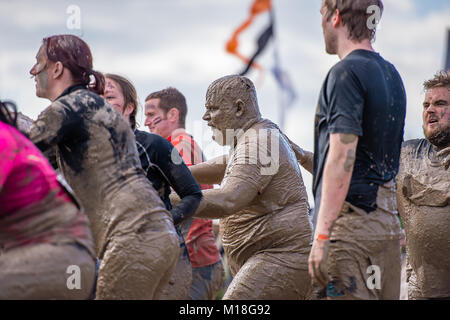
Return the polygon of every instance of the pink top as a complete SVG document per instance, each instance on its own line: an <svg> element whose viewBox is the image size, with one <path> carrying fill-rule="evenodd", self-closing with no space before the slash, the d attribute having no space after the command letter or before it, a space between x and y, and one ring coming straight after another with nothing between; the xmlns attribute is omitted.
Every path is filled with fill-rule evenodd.
<svg viewBox="0 0 450 320"><path fill-rule="evenodd" d="M37 243L69 243L76 242L84 247L93 255L93 242L87 218L75 205L72 200L57 180L57 175L46 158L41 153L36 146L15 128L0 121L0 251L10 249L15 247Z"/></svg>
<svg viewBox="0 0 450 320"><path fill-rule="evenodd" d="M41 201L50 191L54 190L58 196L66 202L72 201L59 185L56 179L56 173L47 160L34 145L32 142L27 139L16 129L0 121L0 215L4 215L13 212L37 202Z"/></svg>

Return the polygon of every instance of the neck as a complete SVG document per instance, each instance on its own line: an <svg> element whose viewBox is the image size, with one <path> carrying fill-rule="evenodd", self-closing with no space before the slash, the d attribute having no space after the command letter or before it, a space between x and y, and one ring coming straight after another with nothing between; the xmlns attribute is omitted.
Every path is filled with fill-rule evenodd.
<svg viewBox="0 0 450 320"><path fill-rule="evenodd" d="M360 49L374 52L374 50L372 46L372 44L369 39L365 39L360 42L356 42L347 38L343 38L341 42L337 51L338 56L341 60L343 59L349 54L353 51L356 50Z"/></svg>
<svg viewBox="0 0 450 320"><path fill-rule="evenodd" d="M62 82L57 82L50 91L48 97L49 100L53 102L68 88L75 84L71 81L60 81Z"/></svg>

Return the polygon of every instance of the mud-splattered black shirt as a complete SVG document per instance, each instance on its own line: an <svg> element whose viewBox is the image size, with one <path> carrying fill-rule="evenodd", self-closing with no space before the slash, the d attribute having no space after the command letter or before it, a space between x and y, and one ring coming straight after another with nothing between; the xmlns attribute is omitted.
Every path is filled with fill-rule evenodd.
<svg viewBox="0 0 450 320"><path fill-rule="evenodd" d="M171 212L174 222L176 225L182 221L193 216L197 208L202 197L201 189L188 168L183 161L177 150L165 139L157 135L134 129L141 165L145 172L147 177L152 183L154 187L163 201L167 209ZM169 196L171 191L171 186L182 200L174 207L172 205ZM177 157L178 165L172 161L172 157Z"/></svg>
<svg viewBox="0 0 450 320"><path fill-rule="evenodd" d="M335 133L353 134L359 136L356 152L356 159L349 190L345 200L369 213L376 209L376 199L379 186L395 178L398 171L401 146L403 139L404 122L406 110L406 95L401 77L393 65L385 60L377 53L365 50L355 50L332 68L325 79L319 98L315 119L314 175L313 182L313 193L315 197L315 211L317 216L321 199L322 177L329 147L329 140L330 134Z"/></svg>
<svg viewBox="0 0 450 320"><path fill-rule="evenodd" d="M173 220L152 185L145 176L139 160L134 134L122 115L98 95L89 91L84 86L76 85L68 88L48 107L40 115L31 128L30 138L44 153L55 150L58 166L79 199L90 221L99 258L103 256L106 246L112 236L137 233L146 226L154 214L162 214Z"/></svg>

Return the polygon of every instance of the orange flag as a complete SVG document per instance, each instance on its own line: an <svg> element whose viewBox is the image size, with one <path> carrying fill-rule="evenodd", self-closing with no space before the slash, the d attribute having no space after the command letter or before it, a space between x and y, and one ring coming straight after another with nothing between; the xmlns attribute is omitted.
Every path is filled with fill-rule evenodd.
<svg viewBox="0 0 450 320"><path fill-rule="evenodd" d="M236 56L247 64L250 62L250 59L244 56L238 52L238 44L239 46L238 38L239 34L249 27L253 21L253 20L257 15L269 10L271 10L271 0L254 0L250 10L250 14L249 18L240 25L234 32L230 40L227 42L226 47L227 52ZM252 65L252 67L262 70L261 66L254 62Z"/></svg>

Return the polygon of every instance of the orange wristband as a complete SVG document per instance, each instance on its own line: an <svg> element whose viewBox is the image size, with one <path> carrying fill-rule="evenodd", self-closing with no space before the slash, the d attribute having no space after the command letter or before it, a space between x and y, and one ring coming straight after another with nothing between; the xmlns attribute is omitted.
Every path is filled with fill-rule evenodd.
<svg viewBox="0 0 450 320"><path fill-rule="evenodd" d="M316 239L321 240L328 240L330 239L328 235L320 234L319 233Z"/></svg>

